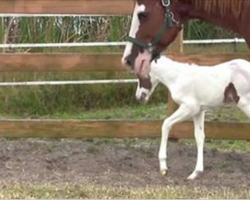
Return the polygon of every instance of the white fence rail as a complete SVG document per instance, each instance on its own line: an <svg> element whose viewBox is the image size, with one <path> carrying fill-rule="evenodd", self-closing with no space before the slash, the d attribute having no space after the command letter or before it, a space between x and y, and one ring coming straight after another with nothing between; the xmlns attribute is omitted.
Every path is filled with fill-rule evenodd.
<svg viewBox="0 0 250 200"><path fill-rule="evenodd" d="M110 80L88 80L70 81L39 81L21 82L0 82L0 86L37 86L56 85L77 85L82 84L86 85L103 84L117 84L117 83L121 84L134 83L138 83L138 79L112 79Z"/></svg>
<svg viewBox="0 0 250 200"><path fill-rule="evenodd" d="M110 46L123 46L127 43L125 42L88 42L84 43L38 43L14 44L0 44L0 48L57 48L74 47L85 47Z"/></svg>
<svg viewBox="0 0 250 200"><path fill-rule="evenodd" d="M227 44L234 43L244 43L246 42L245 39L234 38L232 39L220 39L204 40L185 40L184 39L183 44L224 44L229 43Z"/></svg>
<svg viewBox="0 0 250 200"><path fill-rule="evenodd" d="M37 43L15 44L0 44L0 48L46 48L57 48L76 47L91 47L104 46L108 47L115 46L125 46L126 44L126 42L86 42L84 43ZM220 44L241 43L245 43L245 40L243 39L235 38L233 39L223 39L203 40L185 40L184 39L183 44Z"/></svg>

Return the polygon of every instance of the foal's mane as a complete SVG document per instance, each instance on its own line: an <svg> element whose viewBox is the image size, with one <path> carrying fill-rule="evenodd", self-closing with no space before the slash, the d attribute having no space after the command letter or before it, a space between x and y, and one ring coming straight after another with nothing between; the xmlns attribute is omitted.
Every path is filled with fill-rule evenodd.
<svg viewBox="0 0 250 200"><path fill-rule="evenodd" d="M239 18L242 10L247 7L249 8L250 6L250 0L179 0L187 3L192 4L196 9L201 10L208 13L213 14L218 14L222 16L228 15L232 15L237 19Z"/></svg>

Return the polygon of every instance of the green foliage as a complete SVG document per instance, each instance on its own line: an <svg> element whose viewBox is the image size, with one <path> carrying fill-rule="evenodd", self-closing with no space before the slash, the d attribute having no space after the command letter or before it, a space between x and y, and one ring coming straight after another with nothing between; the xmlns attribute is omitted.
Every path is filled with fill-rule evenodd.
<svg viewBox="0 0 250 200"><path fill-rule="evenodd" d="M16 115L26 117L35 117L43 115L50 115L56 113L69 113L83 111L100 108L112 108L116 107L137 105L135 94L137 84L116 84L114 85L106 84L100 85L72 85L50 86L34 86L12 87L0 87L0 110L2 115ZM83 73L75 73L71 74L65 73L44 73L40 74L26 73L4 73L0 80L2 81L39 80L48 80L52 79L57 80L70 80L107 79L116 75L108 73L95 73L87 75ZM161 85L157 90L152 99L152 102L166 102L167 96L166 89ZM125 74L117 76L117 78L127 78L129 77L125 72Z"/></svg>
<svg viewBox="0 0 250 200"><path fill-rule="evenodd" d="M232 32L233 31L226 30L222 28L206 22L198 20L192 20L194 21L189 21L189 22L185 24L184 33L184 38L188 40L207 39L222 39L229 38L242 37L237 34Z"/></svg>
<svg viewBox="0 0 250 200"><path fill-rule="evenodd" d="M4 42L21 43L52 43L79 42L102 41L118 41L123 40L126 35L129 28L130 22L130 17L99 16L88 17L84 17L77 16L73 17L17 17L13 18L9 17L1 18L0 23L0 38L4 38L4 31L7 31L7 41L0 40ZM46 51L46 49L32 49L32 52L35 51ZM26 51L31 51L30 49L22 49ZM16 49L13 51L21 51Z"/></svg>

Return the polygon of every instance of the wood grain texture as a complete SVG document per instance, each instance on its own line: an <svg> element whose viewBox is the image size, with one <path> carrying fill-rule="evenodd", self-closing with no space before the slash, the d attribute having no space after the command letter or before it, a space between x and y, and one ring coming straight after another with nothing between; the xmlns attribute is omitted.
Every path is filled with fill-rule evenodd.
<svg viewBox="0 0 250 200"><path fill-rule="evenodd" d="M134 6L134 0L0 0L0 13L14 13L37 14L113 14L132 14Z"/></svg>
<svg viewBox="0 0 250 200"><path fill-rule="evenodd" d="M7 120L3 121L0 121L0 136L9 137L37 137L70 138L124 138L128 137L134 138L138 137L143 138L154 137L159 136L161 121L144 122L142 121L138 122L126 121L88 121L66 120Z"/></svg>
<svg viewBox="0 0 250 200"><path fill-rule="evenodd" d="M55 53L51 54L35 53L20 54L0 54L0 71L123 71L127 70L121 63L122 54L118 53ZM202 65L212 65L231 60L237 58L242 58L250 61L250 54L219 54L215 55L211 54L185 55L170 54L169 56L175 60L183 62L194 63Z"/></svg>
<svg viewBox="0 0 250 200"><path fill-rule="evenodd" d="M65 120L0 120L0 137L9 137L28 138L32 137L47 138L151 138L160 137L161 126L163 121L162 120L154 121L90 121ZM206 138L213 139L221 139L250 140L250 124L246 123L230 123L208 122L205 127ZM193 122L185 122L174 126L169 138L175 139L193 138Z"/></svg>
<svg viewBox="0 0 250 200"><path fill-rule="evenodd" d="M33 54L0 54L0 71L123 71L127 69L121 65L121 54L86 54L72 53L60 54L54 53L56 54L31 53Z"/></svg>

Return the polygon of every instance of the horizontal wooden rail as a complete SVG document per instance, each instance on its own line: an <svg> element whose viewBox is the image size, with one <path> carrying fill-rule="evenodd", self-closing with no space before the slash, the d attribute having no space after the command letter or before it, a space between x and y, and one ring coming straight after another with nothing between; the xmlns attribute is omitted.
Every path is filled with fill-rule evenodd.
<svg viewBox="0 0 250 200"><path fill-rule="evenodd" d="M151 138L160 137L160 133L162 121L161 120L155 121L88 121L66 120L0 120L0 137L14 137L25 138L29 137L52 138ZM250 140L250 123L232 123L208 122L205 126L206 138L213 139L227 139ZM192 122L186 122L175 126L171 134L170 138L176 139L189 138L193 138L193 126Z"/></svg>
<svg viewBox="0 0 250 200"><path fill-rule="evenodd" d="M95 53L91 54L73 53L58 53L50 54L34 53L29 54L0 54L0 71L8 71L6 72L15 71L123 71L127 70L121 63L122 54L116 53L103 53L99 54ZM168 56L175 60L183 62L194 63L202 65L212 65L228 61L232 59L241 58L246 59L250 61L250 54L210 54L188 55L174 55L172 54Z"/></svg>
<svg viewBox="0 0 250 200"><path fill-rule="evenodd" d="M31 53L33 54L0 54L0 71L122 71L127 69L121 65L121 60L122 54L78 54L80 53L53 54Z"/></svg>
<svg viewBox="0 0 250 200"><path fill-rule="evenodd" d="M0 13L10 13L41 14L131 14L133 10L134 4L134 0L0 0Z"/></svg>
<svg viewBox="0 0 250 200"><path fill-rule="evenodd" d="M0 136L7 137L34 137L71 138L107 138L105 137L114 138L123 138L130 137L134 138L139 137L143 138L159 136L159 128L161 124L161 121L144 122L142 121L138 122L126 121L89 121L67 120L0 120Z"/></svg>

